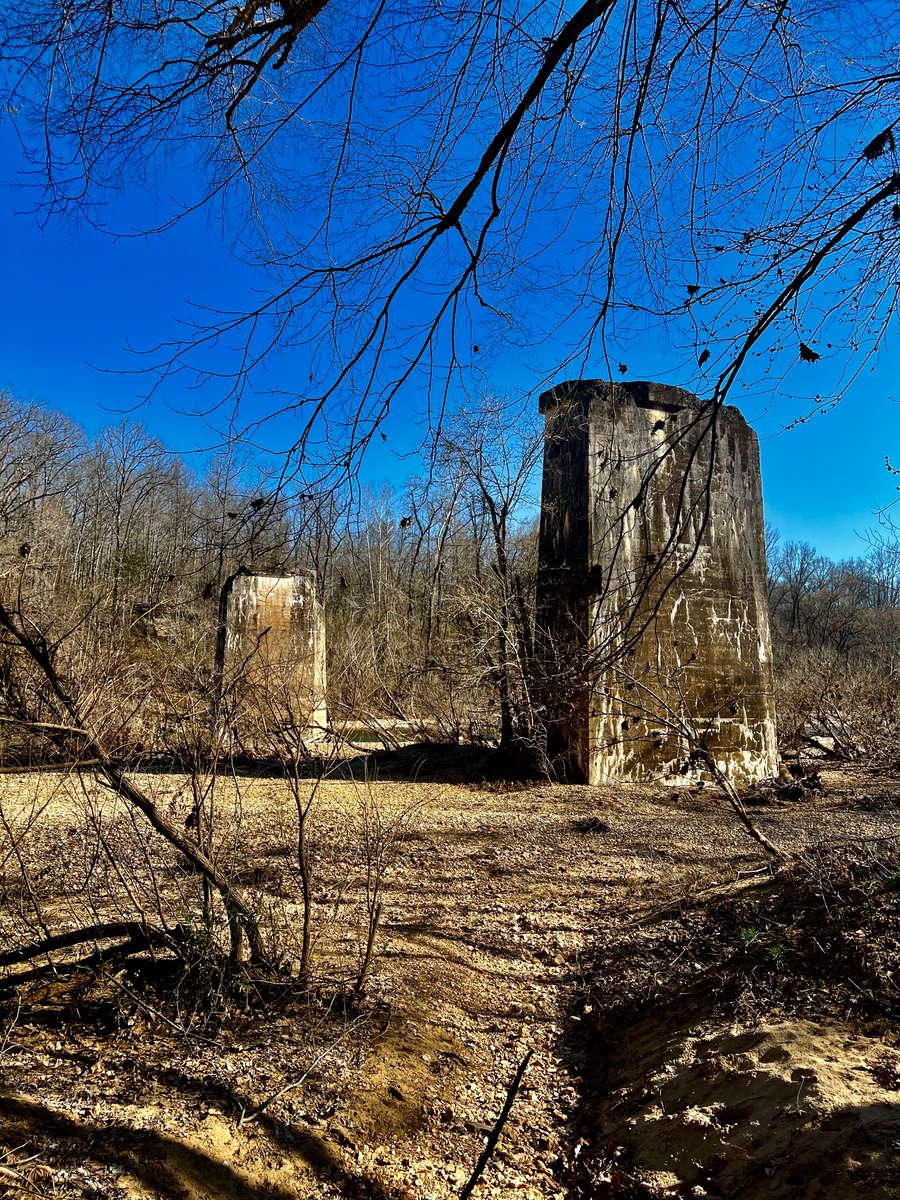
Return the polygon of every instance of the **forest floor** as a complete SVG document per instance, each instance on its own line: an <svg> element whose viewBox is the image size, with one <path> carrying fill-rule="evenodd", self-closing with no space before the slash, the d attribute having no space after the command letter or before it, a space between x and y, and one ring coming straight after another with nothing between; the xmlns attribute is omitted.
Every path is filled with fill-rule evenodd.
<svg viewBox="0 0 900 1200"><path fill-rule="evenodd" d="M147 953L72 966L64 954L9 966L0 983L0 1196L249 1200L333 1197L440 1200L458 1195L475 1166L521 1062L532 1054L510 1114L474 1195L508 1200L531 1197L896 1199L900 1192L900 779L857 768L822 772L823 790L751 809L762 830L793 856L776 876L712 789L471 784L450 755L445 764L387 756L378 778L328 780L314 799L318 984L311 995L289 981L297 918L290 852L292 801L283 779L245 777L217 801L240 824L231 853L243 880L262 895L289 983L252 986L239 999L214 977L185 980ZM0 814L6 834L0 869L0 954L42 935L35 912L50 933L144 909L155 891L168 907L195 885L176 860L154 867L141 824L60 775L0 779ZM347 986L360 957L378 867L383 888L374 962L361 1000ZM190 810L182 777L158 773L144 781L174 814Z"/></svg>

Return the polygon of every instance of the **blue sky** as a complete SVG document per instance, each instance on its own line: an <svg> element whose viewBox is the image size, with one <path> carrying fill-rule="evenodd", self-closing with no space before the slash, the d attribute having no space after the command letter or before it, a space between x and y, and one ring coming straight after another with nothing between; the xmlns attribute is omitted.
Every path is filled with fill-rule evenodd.
<svg viewBox="0 0 900 1200"><path fill-rule="evenodd" d="M148 401L145 397L151 381L140 372L141 360L125 347L149 348L175 333L175 321L190 315L189 301L240 305L258 278L232 254L219 229L198 215L158 237L113 238L90 227L56 219L42 228L30 210L33 195L22 184L23 163L9 122L0 126L0 159L3 165L0 193L0 252L4 266L3 311L0 323L0 383L17 394L54 405L92 430L130 410L171 447L187 452L210 445L217 436L208 424L188 414L204 401L191 391L185 378L170 380ZM807 402L767 396L765 386L732 396L760 434L767 517L786 540L808 541L835 559L865 552L864 534L878 523L874 512L898 495L896 481L885 468L885 455L900 459L900 408L892 398L898 363L895 334L875 362L866 368L841 404L784 433L783 422L808 410ZM419 414L405 401L397 404L385 426L389 442L378 441L363 468L372 481L388 475L397 482L409 467L390 451L414 443ZM630 353L629 375L689 384L657 337ZM125 191L112 215L118 228L141 227L167 199L144 191ZM541 390L538 375L514 356L500 356L491 369L493 386ZM262 387L288 391L308 366L301 354L287 351L271 360ZM262 412L275 404L265 391L252 402ZM289 420L273 430L273 437L291 435Z"/></svg>

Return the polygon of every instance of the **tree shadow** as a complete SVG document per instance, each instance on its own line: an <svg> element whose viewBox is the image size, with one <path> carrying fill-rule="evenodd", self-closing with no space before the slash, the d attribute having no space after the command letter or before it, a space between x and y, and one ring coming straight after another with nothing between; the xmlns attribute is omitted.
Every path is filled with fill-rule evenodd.
<svg viewBox="0 0 900 1200"><path fill-rule="evenodd" d="M508 757L496 748L474 745L432 742L417 742L402 747L369 751L337 763L329 771L329 778L377 781L445 783L461 785L513 780L518 777L511 770Z"/></svg>
<svg viewBox="0 0 900 1200"><path fill-rule="evenodd" d="M441 782L462 784L508 779L508 759L497 748L441 742L415 742L400 747L384 749L367 749L351 746L357 753L337 760L330 756L311 753L298 764L299 776L305 779L366 780L370 781ZM219 763L220 774L251 779L285 778L288 772L284 763L278 757L253 757L246 755L234 755ZM141 774L160 775L185 771L184 764L174 756L153 756L124 764L130 771Z"/></svg>
<svg viewBox="0 0 900 1200"><path fill-rule="evenodd" d="M227 1163L201 1151L168 1134L148 1129L136 1129L121 1123L105 1124L86 1121L54 1111L42 1103L17 1095L0 1096L0 1118L17 1125L30 1143L36 1144L41 1135L65 1143L83 1159L118 1165L164 1196L183 1196L185 1181L211 1200L297 1200L298 1192L288 1191L269 1182L257 1185ZM373 1179L347 1169L338 1150L322 1135L296 1131L262 1114L257 1120L285 1150L302 1158L314 1173L325 1174L347 1194L375 1200L389 1200L389 1194ZM193 1091L205 1098L235 1104L235 1100L225 1088L211 1088L182 1077L182 1090Z"/></svg>

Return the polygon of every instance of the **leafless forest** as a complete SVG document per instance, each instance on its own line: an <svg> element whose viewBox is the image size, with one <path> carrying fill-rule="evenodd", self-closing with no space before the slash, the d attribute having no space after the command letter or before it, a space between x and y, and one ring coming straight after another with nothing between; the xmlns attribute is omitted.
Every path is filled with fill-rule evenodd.
<svg viewBox="0 0 900 1200"><path fill-rule="evenodd" d="M404 486L282 487L237 447L211 451L197 466L170 451L136 422L111 425L91 439L59 413L5 396L1 418L7 434L2 474L4 529L3 603L10 623L42 646L73 696L85 697L94 731L115 758L131 765L166 756L175 762L192 753L193 721L203 724L213 702L214 651L221 585L234 570L313 571L328 630L328 701L334 728L389 747L398 724L407 737L493 746L531 735L535 723L528 668L533 637L541 440L538 416L486 402L446 426L433 457ZM865 752L890 762L897 730L895 673L899 648L900 548L892 527L873 521L873 532L857 558L833 563L807 544L783 543L774 530L769 537L769 587L783 750L794 754L816 738L821 751L849 760ZM56 730L39 728L51 701L34 663L6 629L5 751L8 764L60 751Z"/></svg>
<svg viewBox="0 0 900 1200"><path fill-rule="evenodd" d="M280 487L231 446L191 465L127 420L89 439L57 412L3 398L2 755L0 818L1 1191L11 1196L380 1196L591 1196L752 1195L768 1179L776 1196L793 1197L826 1144L841 1165L822 1197L891 1196L897 1180L891 1154L899 1058L889 1030L896 1003L897 622L900 555L887 526L859 558L839 564L770 536L769 567L784 775L739 797L766 842L751 842L714 785L585 788L554 781L533 746L542 726L533 674L539 428L527 412L505 425L495 403L448 424L430 462L401 489ZM240 566L274 572L313 571L327 619L329 727L302 738L303 716L287 688L217 675L214 660L221 582ZM228 706L240 702L254 731L246 746L221 734ZM849 1092L842 1070L853 1059L864 1074Z"/></svg>
<svg viewBox="0 0 900 1200"><path fill-rule="evenodd" d="M130 418L90 437L55 411L3 394L0 419L0 1196L105 1200L894 1200L900 1192L900 855L898 849L900 541L887 513L855 560L837 563L771 534L768 558L782 773L740 791L728 777L590 787L557 778L544 748L546 671L578 668L543 655L536 598L541 433L534 410L487 396L514 372L520 396L569 378L677 378L711 401L709 418L754 386L786 426L828 409L889 349L896 322L900 195L896 11L884 0L594 0L533 4L502 0L78 0L28 0L0 9L0 113L29 190L21 212L48 234L63 220L164 252L167 234L204 240L230 267L220 292L205 277L165 326L116 332L141 351L141 395L197 410L213 445L183 458ZM326 616L329 721L311 734L291 682L216 663L222 584L239 570L311 573ZM403 416L418 422L424 455L381 489L360 483L362 465Z"/></svg>

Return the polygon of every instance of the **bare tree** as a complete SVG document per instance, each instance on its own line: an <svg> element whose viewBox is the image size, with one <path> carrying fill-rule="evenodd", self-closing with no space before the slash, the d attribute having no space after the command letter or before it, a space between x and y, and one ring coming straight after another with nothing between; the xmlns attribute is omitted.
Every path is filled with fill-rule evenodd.
<svg viewBox="0 0 900 1200"><path fill-rule="evenodd" d="M480 625L495 649L487 655L496 678L499 703L501 749L509 750L517 737L534 741L538 717L529 692L533 681L533 620L529 609L536 562L522 564L515 540L517 529L534 524L537 507L537 470L543 451L543 433L540 420L530 406L512 405L496 398L482 397L470 400L465 409L447 421L438 442L438 460L457 485L473 515L473 527L486 525L487 547L476 537L475 592L464 600L474 626Z"/></svg>
<svg viewBox="0 0 900 1200"><path fill-rule="evenodd" d="M900 721L896 700L898 637L900 630L897 584L898 555L887 528L872 536L869 552L865 556L836 563L817 553L811 545L788 542L778 548L771 561L770 596L780 741L785 750L798 755L803 750L844 760L865 754L890 763L896 762Z"/></svg>
<svg viewBox="0 0 900 1200"><path fill-rule="evenodd" d="M76 209L103 223L96 204L107 186L168 172L183 193L157 227L209 206L222 206L244 254L267 276L267 291L236 313L200 314L188 334L160 346L150 362L163 375L186 370L196 382L230 379L229 400L237 402L274 350L290 347L305 368L303 387L283 380L284 403L300 417L291 467L318 447L333 465L351 466L401 389L424 388L435 420L459 382L478 382L495 354L555 339L552 355L531 376L627 371L629 346L655 321L677 336L690 377L720 404L739 377L777 352L804 372L829 354L858 370L859 348L876 348L893 313L900 186L894 136L897 78L888 1L691 0L650 5L631 0L526 5L512 0L455 0L451 3L332 0L200 4L195 0L64 5L28 0L2 17L7 99L32 159L43 175L47 211ZM174 152L191 167L187 177L170 172ZM828 325L844 314L845 334L828 337Z"/></svg>

